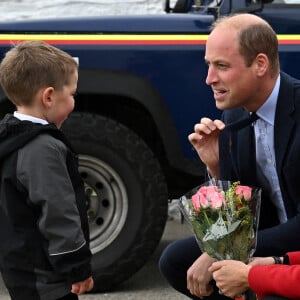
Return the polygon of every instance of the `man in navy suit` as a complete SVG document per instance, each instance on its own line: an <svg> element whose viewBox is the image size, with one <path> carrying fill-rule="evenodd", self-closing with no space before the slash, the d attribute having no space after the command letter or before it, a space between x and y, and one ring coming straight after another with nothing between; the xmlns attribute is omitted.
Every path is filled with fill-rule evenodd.
<svg viewBox="0 0 300 300"><path fill-rule="evenodd" d="M282 255L289 251L300 250L300 82L279 70L278 43L276 34L268 23L259 17L248 14L242 14L222 18L216 21L207 40L205 57L208 67L206 82L212 88L217 108L224 110L222 120L214 120L203 118L195 125L193 133L189 135L189 140L206 166L209 176L217 179L239 181L243 184L263 187L262 204L256 256ZM175 289L193 299L201 299L206 296L210 299L220 299L226 297L218 293L208 269L214 260L206 253L201 252L193 236L170 244L163 252L159 264L161 272ZM259 118L252 125L230 133L230 142L225 132L228 124L247 117L255 112ZM251 134L254 130L255 136L255 148L250 150Z"/></svg>

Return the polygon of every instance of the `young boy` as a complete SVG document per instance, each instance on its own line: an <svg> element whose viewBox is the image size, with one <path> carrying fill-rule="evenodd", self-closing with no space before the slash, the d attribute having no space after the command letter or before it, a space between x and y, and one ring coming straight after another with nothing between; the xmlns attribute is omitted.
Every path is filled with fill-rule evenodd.
<svg viewBox="0 0 300 300"><path fill-rule="evenodd" d="M8 113L0 123L0 263L3 280L13 300L27 300L78 299L78 295L93 289L93 280L91 276L91 253L89 249L89 235L84 186L78 171L77 159L64 135L59 129L64 121L74 108L74 96L77 87L78 67L74 59L67 53L41 41L26 41L19 44L7 52L0 66L0 83L7 96L17 108L13 115Z"/></svg>

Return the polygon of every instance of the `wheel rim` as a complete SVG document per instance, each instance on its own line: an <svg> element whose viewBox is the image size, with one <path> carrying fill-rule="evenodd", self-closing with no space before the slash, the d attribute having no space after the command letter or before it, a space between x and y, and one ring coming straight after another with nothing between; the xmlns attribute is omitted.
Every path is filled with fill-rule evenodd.
<svg viewBox="0 0 300 300"><path fill-rule="evenodd" d="M93 254L98 252L109 246L116 238L122 229L126 220L128 211L128 199L125 186L122 180L116 172L109 165L102 161L93 157L85 155L79 155L79 170L85 184L85 191L88 197L88 214L90 233L90 247Z"/></svg>

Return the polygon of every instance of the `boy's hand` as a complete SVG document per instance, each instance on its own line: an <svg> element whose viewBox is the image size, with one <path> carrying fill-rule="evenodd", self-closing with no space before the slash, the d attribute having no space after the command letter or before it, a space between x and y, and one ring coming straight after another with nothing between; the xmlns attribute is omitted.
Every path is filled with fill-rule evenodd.
<svg viewBox="0 0 300 300"><path fill-rule="evenodd" d="M91 291L94 285L94 282L92 277L90 277L85 280L80 282L77 282L72 284L72 288L71 292L75 294L80 295L86 292Z"/></svg>

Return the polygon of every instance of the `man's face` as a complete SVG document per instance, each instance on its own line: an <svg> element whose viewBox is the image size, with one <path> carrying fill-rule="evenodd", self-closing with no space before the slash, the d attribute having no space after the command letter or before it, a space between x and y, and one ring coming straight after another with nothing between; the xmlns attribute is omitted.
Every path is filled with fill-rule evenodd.
<svg viewBox="0 0 300 300"><path fill-rule="evenodd" d="M255 68L253 65L247 67L244 59L239 52L238 45L238 40L237 33L231 28L222 26L215 29L210 35L207 41L206 46L205 59L208 65L208 72L206 80L206 83L212 87L217 108L223 110L242 106L247 109L251 103L251 101L255 101L255 94L256 94L259 81L255 74Z"/></svg>

